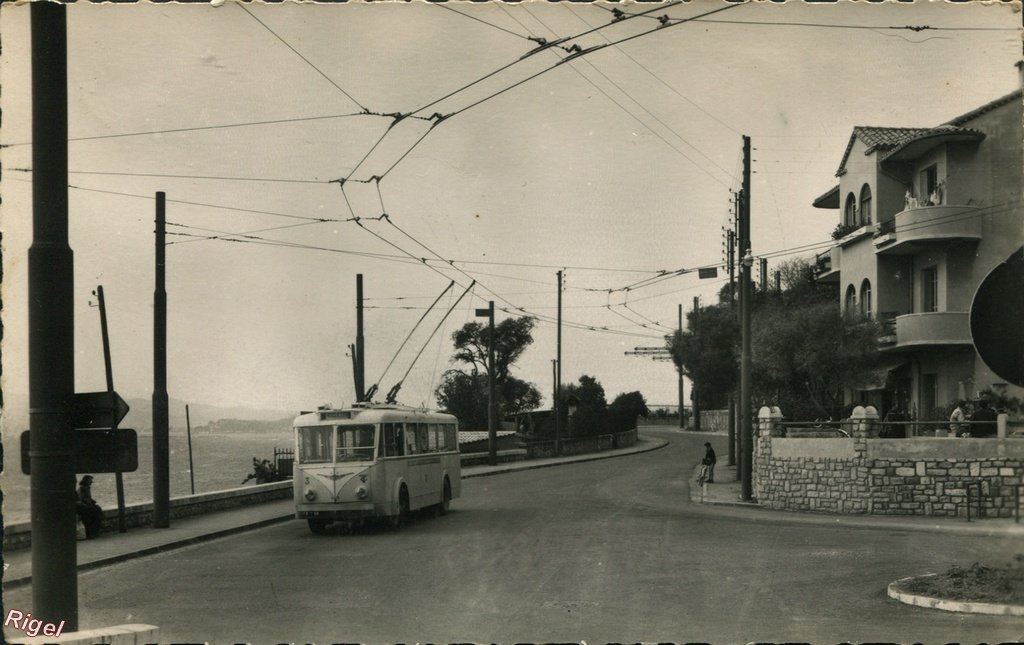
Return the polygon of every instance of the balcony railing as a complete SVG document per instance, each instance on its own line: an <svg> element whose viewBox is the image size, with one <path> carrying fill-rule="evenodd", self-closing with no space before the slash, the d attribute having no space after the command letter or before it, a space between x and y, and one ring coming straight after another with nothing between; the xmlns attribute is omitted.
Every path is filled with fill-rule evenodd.
<svg viewBox="0 0 1024 645"><path fill-rule="evenodd" d="M880 223L874 239L876 252L880 254L914 254L931 245L940 245L958 241L979 241L981 237L981 223L977 215L979 209L975 206L957 205L927 205L909 208Z"/></svg>
<svg viewBox="0 0 1024 645"><path fill-rule="evenodd" d="M972 344L969 320L969 314L965 312L931 312L900 315L894 318L895 328L895 339L882 348L897 351L911 351L917 349L958 346L968 346Z"/></svg>

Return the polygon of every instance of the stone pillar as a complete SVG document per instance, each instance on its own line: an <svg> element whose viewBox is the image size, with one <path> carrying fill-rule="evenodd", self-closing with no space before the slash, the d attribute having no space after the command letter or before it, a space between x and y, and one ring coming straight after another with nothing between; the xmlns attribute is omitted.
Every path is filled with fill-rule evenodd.
<svg viewBox="0 0 1024 645"><path fill-rule="evenodd" d="M997 437L1001 439L1005 439L1007 435L1008 414L1003 413L997 414Z"/></svg>

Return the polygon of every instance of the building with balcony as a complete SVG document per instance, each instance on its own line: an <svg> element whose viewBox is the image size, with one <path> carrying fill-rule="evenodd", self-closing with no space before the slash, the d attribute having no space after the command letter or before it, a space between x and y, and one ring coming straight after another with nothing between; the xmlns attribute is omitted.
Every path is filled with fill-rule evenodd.
<svg viewBox="0 0 1024 645"><path fill-rule="evenodd" d="M879 342L887 362L877 380L847 394L848 402L868 402L884 412L897 404L920 419L936 414L935 410L990 387L1024 398L1024 389L1003 383L978 356L971 336L970 311L975 292L988 274L1024 244L1024 140L1022 92L1018 90L935 127L854 127L836 173L839 183L814 201L814 207L839 211L835 246L815 258L816 279L839 284L840 306L880 320L884 330Z"/></svg>

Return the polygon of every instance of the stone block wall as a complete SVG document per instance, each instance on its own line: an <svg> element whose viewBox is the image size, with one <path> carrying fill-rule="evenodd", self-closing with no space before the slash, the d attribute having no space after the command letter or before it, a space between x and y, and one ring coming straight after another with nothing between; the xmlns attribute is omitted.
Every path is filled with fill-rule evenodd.
<svg viewBox="0 0 1024 645"><path fill-rule="evenodd" d="M989 517L1012 517L1019 511L1024 475L1024 441L1018 438L938 438L876 439L875 421L868 408L868 415L856 419L849 438L789 438L780 436L779 414L763 411L759 416L759 435L755 444L754 475L754 494L761 505L774 509L828 512L840 514L886 514L963 517L967 515L970 488L971 514Z"/></svg>

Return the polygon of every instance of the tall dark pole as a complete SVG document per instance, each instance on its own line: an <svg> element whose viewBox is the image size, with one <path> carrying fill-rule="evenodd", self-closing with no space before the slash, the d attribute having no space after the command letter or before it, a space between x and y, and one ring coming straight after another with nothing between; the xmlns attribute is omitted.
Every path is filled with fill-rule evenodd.
<svg viewBox="0 0 1024 645"><path fill-rule="evenodd" d="M678 394L679 416L679 428L685 428L685 417L684 412L685 408L684 387L684 379L682 366L677 366L678 378ZM680 303L678 306L678 331L681 337L683 330L683 307Z"/></svg>
<svg viewBox="0 0 1024 645"><path fill-rule="evenodd" d="M698 432L702 430L701 415L701 407L696 380L691 376L691 395L693 414L694 419L693 426L693 430ZM695 296L693 300L694 321L696 322L699 308L699 297Z"/></svg>
<svg viewBox="0 0 1024 645"><path fill-rule="evenodd" d="M752 487L753 445L751 410L752 380L751 367L751 331L750 327L751 313L751 267L752 263L750 233L750 208L751 204L750 183L750 137L743 135L743 192L740 206L739 235L739 252L741 259L740 295L741 321L741 357L740 417L739 428L741 440L741 496L744 501L751 501L753 497Z"/></svg>
<svg viewBox="0 0 1024 645"><path fill-rule="evenodd" d="M737 436L736 429L736 393L734 387L728 394L728 427L727 431L728 443L728 465L733 467L736 463L736 440ZM727 248L729 279L729 304L731 313L736 311L735 278L735 253L736 241L735 230L731 229L728 232L728 244ZM738 199L734 198L734 219L738 212ZM736 476L739 479L740 473L737 469Z"/></svg>
<svg viewBox="0 0 1024 645"><path fill-rule="evenodd" d="M355 384L357 401L363 401L365 397L365 372L364 349L364 309L363 286L363 275L358 273L356 277L357 317L357 332L355 350Z"/></svg>
<svg viewBox="0 0 1024 645"><path fill-rule="evenodd" d="M107 391L113 395L114 389L111 355L103 286L99 285L94 292L97 298L100 316L102 341L104 357ZM116 460L115 482L118 510L118 530L122 533L126 533L124 485L122 473L120 469L120 458ZM111 430L114 434L115 454L121 455L121 438L116 422Z"/></svg>
<svg viewBox="0 0 1024 645"><path fill-rule="evenodd" d="M73 254L68 242L67 113L67 70L66 11L62 3L40 2L30 6L32 87L33 241L28 253L30 466L30 485L32 548L32 611L47 620L66 620L66 632L78 630L75 483L73 437L67 406L74 393L74 327Z"/></svg>
<svg viewBox="0 0 1024 645"><path fill-rule="evenodd" d="M194 470L193 455L191 437L191 430L189 404L185 406L186 416L186 423L189 458L190 488L192 495L195 495Z"/></svg>
<svg viewBox="0 0 1024 645"><path fill-rule="evenodd" d="M768 281L767 258L759 258L760 287L762 294L766 294L768 289Z"/></svg>
<svg viewBox="0 0 1024 645"><path fill-rule="evenodd" d="M488 460L490 465L497 465L497 406L495 380L496 382L495 349L496 339L495 334L494 311L494 301L489 301L489 331L488 354Z"/></svg>
<svg viewBox="0 0 1024 645"><path fill-rule="evenodd" d="M557 291L557 323L556 346L556 376L555 399L555 456L560 455L561 417L561 386L562 380L561 376L562 314L562 271L557 271L558 286Z"/></svg>
<svg viewBox="0 0 1024 645"><path fill-rule="evenodd" d="M169 408L167 388L167 299L165 287L165 234L166 224L164 192L156 192L155 269L154 314L154 391L152 397L153 485L153 527L167 529L170 525L169 502Z"/></svg>

